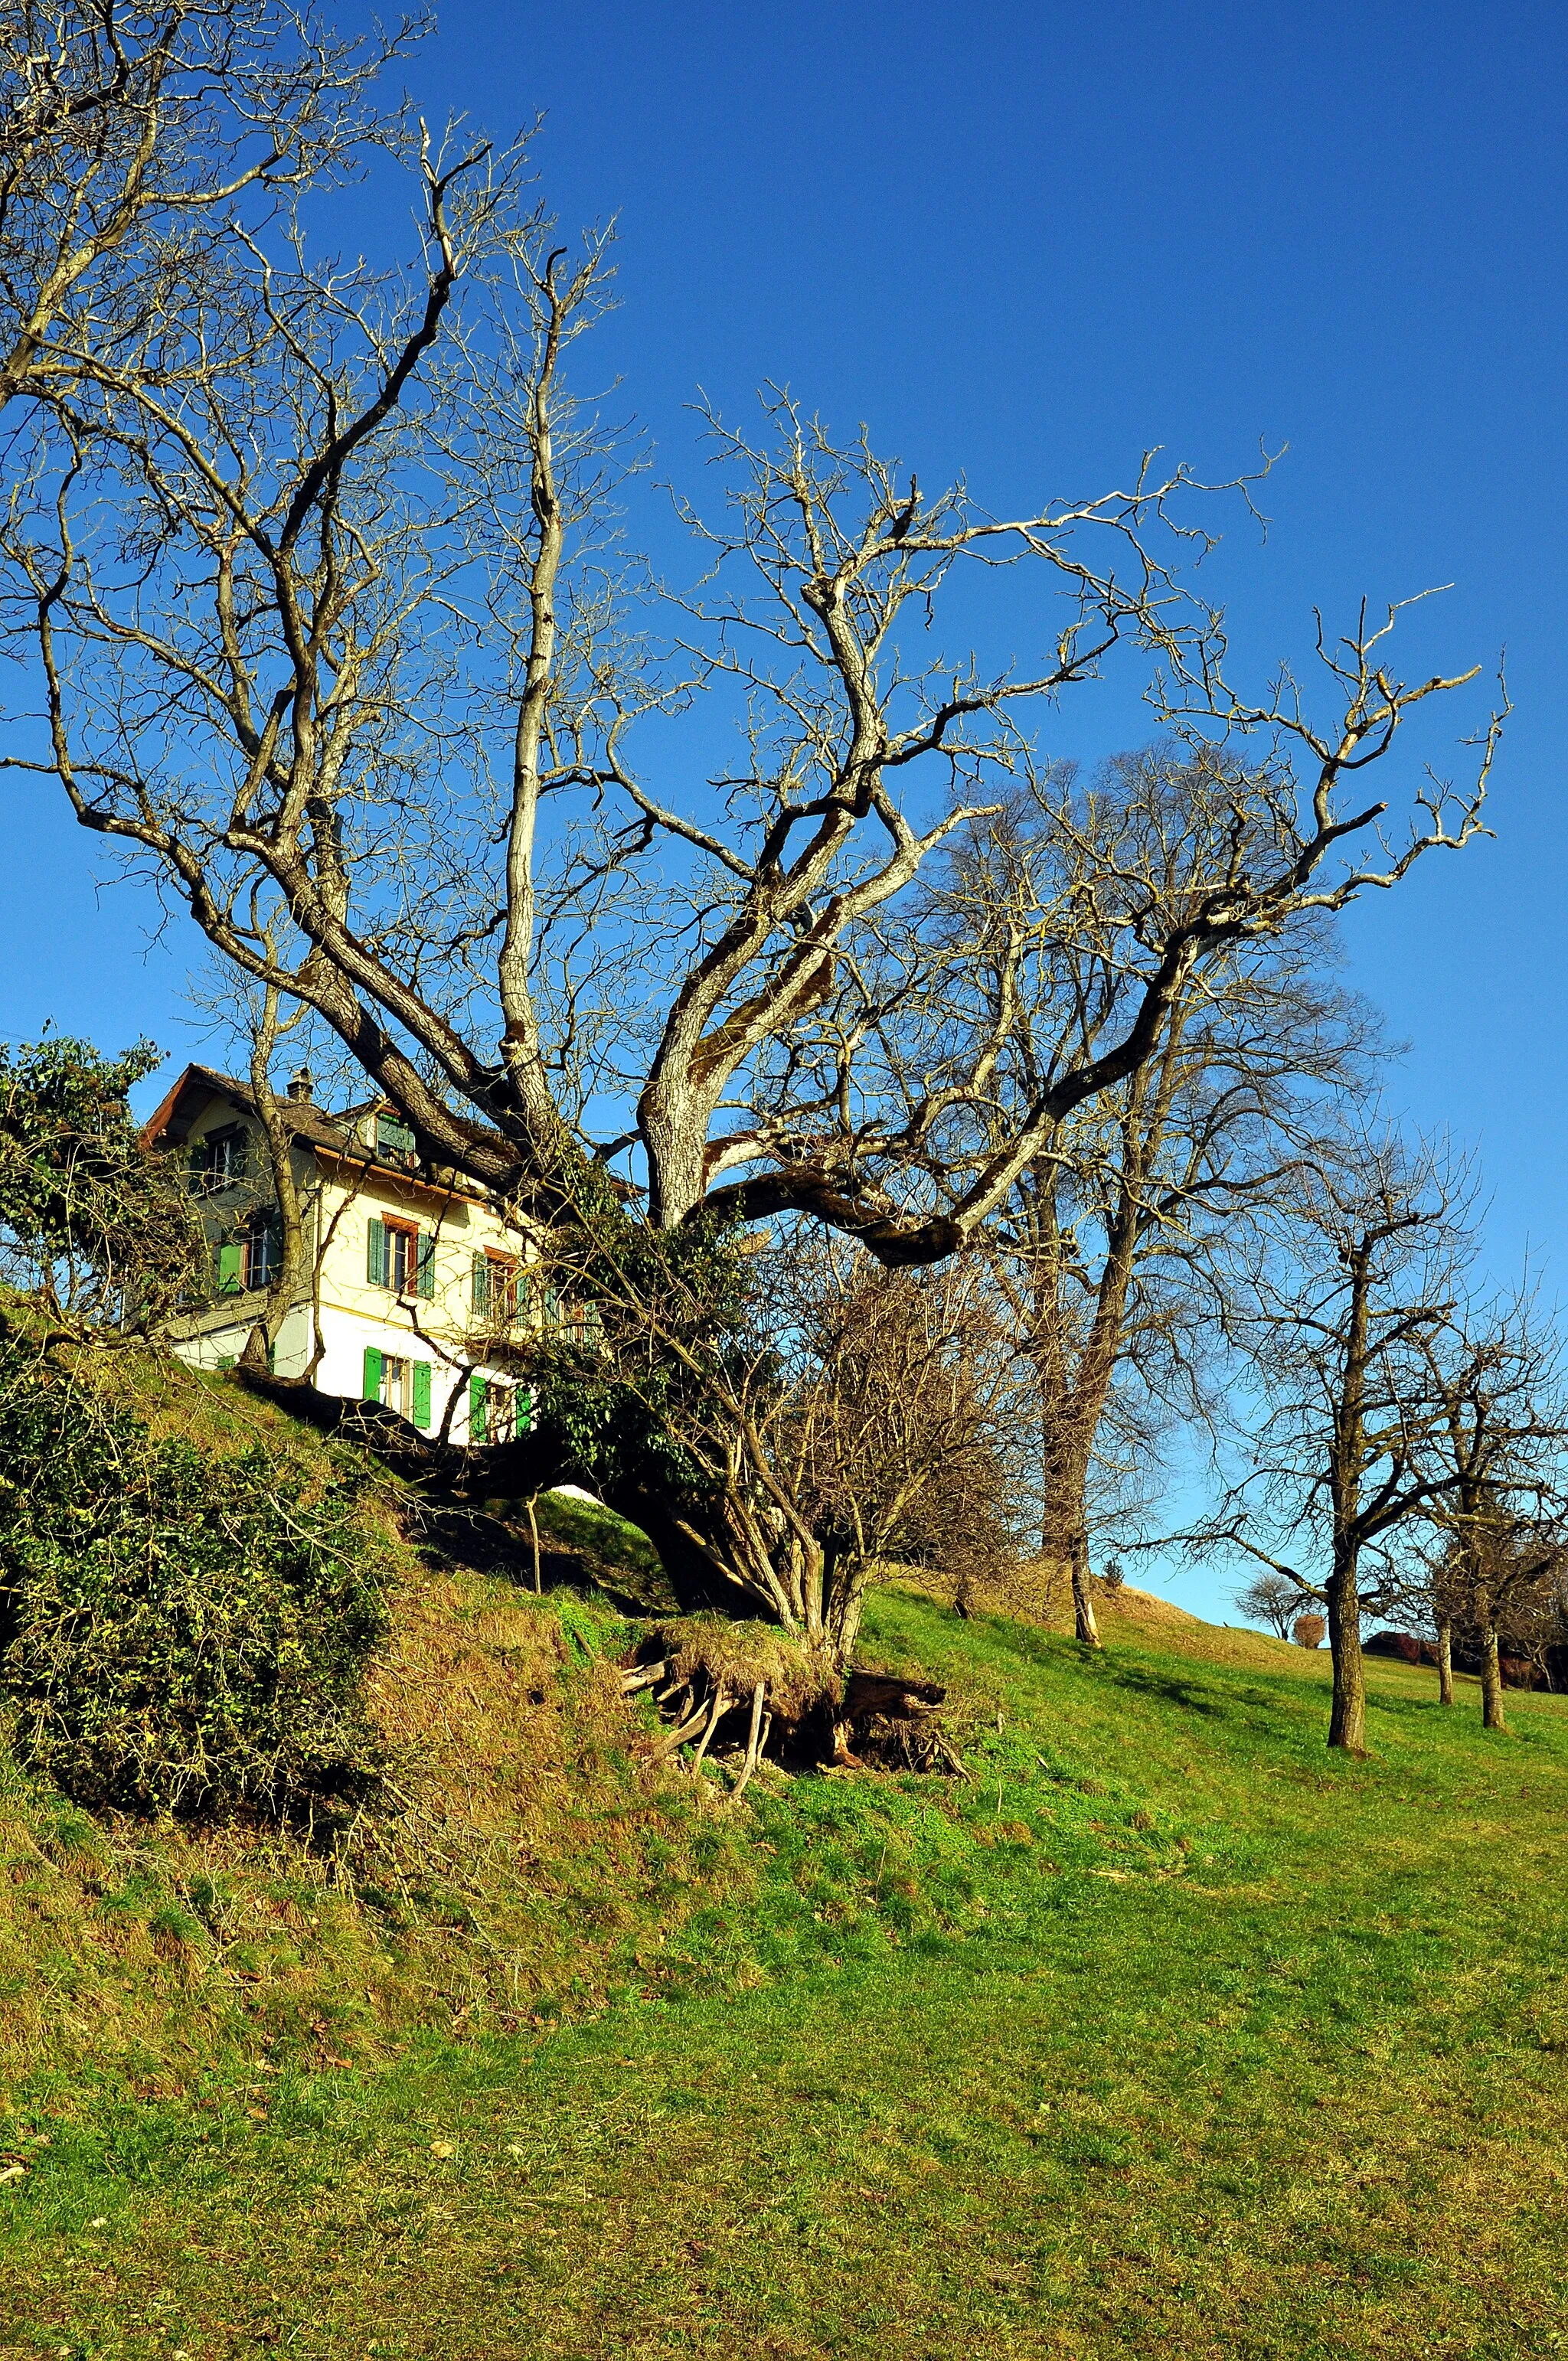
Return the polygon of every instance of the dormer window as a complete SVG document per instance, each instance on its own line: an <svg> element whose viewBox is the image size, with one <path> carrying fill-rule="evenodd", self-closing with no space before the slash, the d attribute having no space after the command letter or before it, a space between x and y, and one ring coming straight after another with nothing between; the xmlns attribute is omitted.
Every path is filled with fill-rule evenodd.
<svg viewBox="0 0 1568 2361"><path fill-rule="evenodd" d="M411 1166L416 1159L416 1144L413 1131L402 1117L395 1113L382 1111L377 1115L375 1125L375 1144L378 1156L383 1159L405 1167Z"/></svg>

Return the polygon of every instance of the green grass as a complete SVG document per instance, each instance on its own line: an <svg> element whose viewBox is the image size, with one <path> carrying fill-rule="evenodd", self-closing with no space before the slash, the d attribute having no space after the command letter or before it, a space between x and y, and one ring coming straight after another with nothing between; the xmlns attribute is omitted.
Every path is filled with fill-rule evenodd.
<svg viewBox="0 0 1568 2361"><path fill-rule="evenodd" d="M556 2028L458 2039L422 2031L375 2069L328 2069L284 2043L189 2074L180 2095L134 2097L123 2072L38 2077L0 2138L29 2169L1 2191L0 2353L83 2356L842 2356L893 2361L1035 2361L1035 2356L1514 2356L1568 2349L1563 1862L1568 1812L1568 1699L1514 1698L1509 1734L1482 1733L1472 1687L1443 1715L1426 1675L1370 1664L1372 1759L1339 1763L1324 1753L1326 1662L1256 1642L1250 1661L1208 1661L1201 1633L1119 1637L1099 1660L1025 1626L956 1622L914 1596L876 1600L866 1653L928 1667L953 1684L970 1782L771 1779L733 1815L714 1779L705 1890L663 1946L646 1935Z"/></svg>

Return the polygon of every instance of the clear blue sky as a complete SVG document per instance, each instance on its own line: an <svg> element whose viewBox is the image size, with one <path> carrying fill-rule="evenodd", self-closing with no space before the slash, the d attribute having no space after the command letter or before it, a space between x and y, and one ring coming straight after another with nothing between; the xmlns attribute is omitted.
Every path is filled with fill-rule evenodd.
<svg viewBox="0 0 1568 2361"><path fill-rule="evenodd" d="M1442 862L1352 922L1353 973L1412 1047L1395 1088L1412 1117L1479 1145L1493 1194L1492 1255L1512 1268L1530 1240L1564 1284L1562 755L1565 716L1563 277L1568 12L1553 5L1056 5L1050 0L756 8L445 0L439 36L410 79L429 113L459 106L499 131L543 110L543 182L565 223L620 215L621 308L601 336L601 366L653 434L665 468L691 479L693 388L738 410L761 379L783 380L840 427L863 419L931 485L961 467L988 507L1110 486L1154 443L1214 478L1247 466L1260 441L1291 447L1266 490L1267 546L1237 527L1215 568L1255 677L1283 653L1305 663L1314 604L1343 619L1363 591L1378 599L1455 583L1409 632L1412 668L1492 661L1506 642L1515 712L1495 782L1496 840ZM189 1055L178 995L192 940L179 920L150 948L145 896L109 882L103 851L69 829L37 789L7 784L0 1037L35 1034L47 1016L112 1049L141 1030ZM1086 693L1047 731L1060 750L1091 755L1144 734L1126 701Z"/></svg>

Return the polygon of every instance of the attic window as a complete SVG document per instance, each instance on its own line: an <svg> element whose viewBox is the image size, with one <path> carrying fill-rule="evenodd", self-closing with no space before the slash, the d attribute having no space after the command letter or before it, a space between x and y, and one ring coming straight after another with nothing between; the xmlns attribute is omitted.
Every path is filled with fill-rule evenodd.
<svg viewBox="0 0 1568 2361"><path fill-rule="evenodd" d="M379 1156L402 1165L411 1164L415 1159L416 1146L413 1131L399 1115L382 1112L376 1117L376 1148Z"/></svg>
<svg viewBox="0 0 1568 2361"><path fill-rule="evenodd" d="M209 1133L194 1145L193 1178L196 1187L207 1191L220 1191L235 1185L247 1176L248 1137L243 1126L231 1125Z"/></svg>

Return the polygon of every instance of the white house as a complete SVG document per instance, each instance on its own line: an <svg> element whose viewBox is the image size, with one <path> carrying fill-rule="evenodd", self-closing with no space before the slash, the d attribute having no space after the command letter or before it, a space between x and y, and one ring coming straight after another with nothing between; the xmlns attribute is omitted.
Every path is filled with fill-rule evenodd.
<svg viewBox="0 0 1568 2361"><path fill-rule="evenodd" d="M305 1375L315 1356L314 1383L326 1393L387 1403L421 1428L458 1442L499 1440L527 1419L529 1396L509 1366L508 1340L566 1318L578 1326L587 1315L540 1283L531 1242L469 1183L419 1170L411 1133L384 1102L330 1115L312 1104L309 1075L297 1076L281 1105L291 1141L291 1165L304 1215L306 1277L280 1332L273 1365L279 1377ZM196 1367L232 1367L259 1315L280 1258L280 1227L266 1137L247 1083L194 1064L186 1068L146 1127L148 1141L184 1157L212 1249L215 1302L173 1323L173 1350Z"/></svg>

